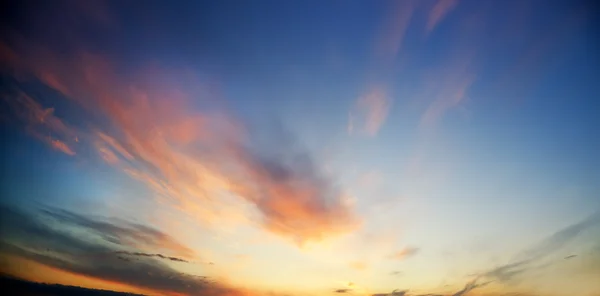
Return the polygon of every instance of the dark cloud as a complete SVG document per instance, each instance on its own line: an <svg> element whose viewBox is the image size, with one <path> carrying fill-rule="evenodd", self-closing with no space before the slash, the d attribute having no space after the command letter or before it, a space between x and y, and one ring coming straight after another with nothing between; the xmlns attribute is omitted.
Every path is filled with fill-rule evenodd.
<svg viewBox="0 0 600 296"><path fill-rule="evenodd" d="M580 222L571 225L555 233L534 247L522 253L520 257L527 259L540 259L559 250L574 239L584 231L600 224L600 211L599 211Z"/></svg>
<svg viewBox="0 0 600 296"><path fill-rule="evenodd" d="M567 259L571 259L577 257L577 255L570 255L568 256L567 256L563 259L569 260Z"/></svg>
<svg viewBox="0 0 600 296"><path fill-rule="evenodd" d="M389 273L391 274L389 275L396 276L400 276L404 274L400 271L393 271Z"/></svg>
<svg viewBox="0 0 600 296"><path fill-rule="evenodd" d="M0 206L1 251L32 260L42 264L77 274L131 285L158 291L181 293L191 295L221 295L234 292L228 288L202 278L180 273L158 260L169 257L156 254L141 255L143 260L125 260L117 254L125 255L121 249L129 248L120 238L123 230L129 227L118 224L99 221L63 210L54 210L30 211ZM102 233L101 239L89 238L74 230L79 230L83 233ZM135 229L150 229L149 226Z"/></svg>
<svg viewBox="0 0 600 296"><path fill-rule="evenodd" d="M177 242L169 235L149 226L122 220L118 221L118 223L110 222L106 219L101 217L91 218L60 209L50 208L45 208L40 211L47 216L65 224L83 228L90 234L94 234L109 242L119 245L137 246L142 245L156 249L161 249L176 253L186 257L193 257L193 251Z"/></svg>
<svg viewBox="0 0 600 296"><path fill-rule="evenodd" d="M397 289L389 293L381 293L373 294L370 296L405 296L408 292L408 290L397 290Z"/></svg>
<svg viewBox="0 0 600 296"><path fill-rule="evenodd" d="M471 291L477 288L483 287L491 283L493 281L482 282L484 283L478 283L479 278L477 278L467 283L463 289L451 295L454 296L462 296L466 295Z"/></svg>
<svg viewBox="0 0 600 296"><path fill-rule="evenodd" d="M416 296L464 296L475 289L486 286L493 281L479 282L480 278L479 276L466 284L465 284L464 288L454 293L445 295L443 294L409 294ZM395 290L390 293L383 293L373 294L370 296L409 296L408 290Z"/></svg>
<svg viewBox="0 0 600 296"><path fill-rule="evenodd" d="M352 291L352 289L338 289L334 290L334 293L348 293Z"/></svg>
<svg viewBox="0 0 600 296"><path fill-rule="evenodd" d="M595 226L600 225L600 211L596 213L581 221L556 232L538 244L518 255L514 261L504 265L499 266L482 273L481 275L490 279L505 283L510 283L514 282L529 271L538 269L542 269L550 264L542 262L550 256L556 253L579 236L583 232ZM574 258L573 255L564 259Z"/></svg>
<svg viewBox="0 0 600 296"><path fill-rule="evenodd" d="M121 251L117 251L116 254L120 254L133 256L152 257L159 258L172 261L189 263L189 261L180 258L168 256L162 255L164 254L154 253L133 252ZM121 257L121 258L126 259L128 258L125 258Z"/></svg>

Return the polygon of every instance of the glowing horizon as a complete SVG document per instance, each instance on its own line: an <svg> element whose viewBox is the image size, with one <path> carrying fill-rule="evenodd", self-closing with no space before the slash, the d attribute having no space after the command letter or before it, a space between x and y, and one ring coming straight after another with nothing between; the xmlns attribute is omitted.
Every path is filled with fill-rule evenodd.
<svg viewBox="0 0 600 296"><path fill-rule="evenodd" d="M125 3L118 1L60 2L52 3L10 3L1 14L0 67L2 78L2 197L0 201L0 271L29 280L159 295L304 295L463 295L599 296L600 284L594 280L600 273L600 139L596 130L600 123L599 85L593 81L598 68L595 12L588 1L545 3L530 1L330 1L311 5L297 1L246 3L179 2Z"/></svg>

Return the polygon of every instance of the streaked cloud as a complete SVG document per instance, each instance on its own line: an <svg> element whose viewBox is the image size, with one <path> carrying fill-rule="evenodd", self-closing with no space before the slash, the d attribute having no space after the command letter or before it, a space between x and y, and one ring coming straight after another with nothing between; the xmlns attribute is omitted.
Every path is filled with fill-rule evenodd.
<svg viewBox="0 0 600 296"><path fill-rule="evenodd" d="M481 276L504 283L510 283L522 276L527 274L527 272L545 267L549 265L545 260L565 247L569 243L575 239L583 232L589 229L600 225L600 211L581 221L556 232L538 244L518 254L512 262L499 266L493 268L487 271L480 273Z"/></svg>
<svg viewBox="0 0 600 296"><path fill-rule="evenodd" d="M408 291L406 290L397 290L397 289L389 293L378 293L370 295L372 296L403 296L407 295Z"/></svg>
<svg viewBox="0 0 600 296"><path fill-rule="evenodd" d="M53 148L62 152L69 155L75 155L76 153L65 143L60 140L56 139L49 138L48 140Z"/></svg>
<svg viewBox="0 0 600 296"><path fill-rule="evenodd" d="M420 249L419 248L411 247L407 247L394 253L388 256L389 259L398 260L403 260L410 257L414 256L418 253Z"/></svg>
<svg viewBox="0 0 600 296"><path fill-rule="evenodd" d="M349 134L364 134L370 136L375 136L383 125L384 124L391 106L391 101L388 97L386 91L383 87L374 87L358 99L354 108L350 113L349 117L348 130Z"/></svg>
<svg viewBox="0 0 600 296"><path fill-rule="evenodd" d="M170 293L174 292L192 295L201 291L207 295L228 295L229 289L176 271L165 265L153 257L148 257L144 260L133 260L125 262L113 254L120 248L130 248L129 242L122 239L124 230L130 228L115 224L108 224L103 221L91 220L67 211L46 210L37 212L26 212L17 208L9 208L2 205L2 251L38 262L42 264L66 271L95 278L127 284L156 291L162 293ZM137 237L156 236L158 232L153 230L148 234L137 233L132 235ZM79 235L66 229L85 231L86 235ZM97 234L101 239L95 239L92 234Z"/></svg>
<svg viewBox="0 0 600 296"><path fill-rule="evenodd" d="M125 221L113 222L109 219L99 217L97 218L85 217L75 213L60 209L47 208L39 210L41 213L61 223L86 229L88 234L95 234L107 241L137 249L150 251L155 250L162 250L187 258L195 258L195 252L179 243L169 235L154 228L146 225Z"/></svg>
<svg viewBox="0 0 600 296"><path fill-rule="evenodd" d="M81 132L79 144L91 146L97 150L100 158L151 188L163 202L194 217L213 221L227 219L247 220L253 214L241 209L237 212L228 199L218 198L229 193L238 196L240 204L253 205L260 213L260 222L265 230L288 238L299 244L311 241L317 241L354 230L360 225L360 220L353 212L342 191L333 185L333 181L326 178L308 151L303 150L289 134L277 139L277 146L287 154L263 153L271 147L250 145L253 134L221 108L192 111L190 97L197 96L207 103L218 101L184 85L201 85L190 72L149 68L129 77L119 77L114 70L116 66L104 57L84 52L74 55L73 60L45 51L44 69L38 69L38 65L18 65L20 71L35 75L42 82L69 98L92 117L108 120L114 128L108 130L93 122L86 123L94 127ZM72 135L72 131L44 109L21 88L22 95L27 102L17 105L29 121L38 120L43 116L54 121L45 125L61 131L60 135ZM373 117L381 116L382 107L374 107ZM377 118L371 118L370 129L377 127ZM74 151L61 146L65 154ZM377 97L366 101L377 103ZM280 136L275 134L266 134L271 138ZM9 100L20 102L12 96Z"/></svg>
<svg viewBox="0 0 600 296"><path fill-rule="evenodd" d="M447 66L432 76L430 81L425 84L429 86L427 92L431 95L432 100L421 117L420 122L421 129L433 129L448 111L457 106L467 98L469 88L474 82L476 77L471 58L457 58L449 62Z"/></svg>
<svg viewBox="0 0 600 296"><path fill-rule="evenodd" d="M418 5L418 1L410 0L406 1L392 1L383 20L381 29L378 33L378 37L375 48L376 56L378 60L378 67L381 66L390 67L389 63L393 63L401 49L404 38L412 19L415 10Z"/></svg>
<svg viewBox="0 0 600 296"><path fill-rule="evenodd" d="M51 107L45 108L33 98L25 93L18 90L9 89L3 96L4 102L9 110L9 115L12 120L21 124L30 135L49 145L53 149L72 156L76 154L74 146L78 140L78 131L54 115L54 108Z"/></svg>
<svg viewBox="0 0 600 296"><path fill-rule="evenodd" d="M451 295L454 296L462 296L466 295L471 291L475 289L483 287L491 283L493 281L482 282L484 283L478 283L478 278L475 279L467 283L463 289Z"/></svg>
<svg viewBox="0 0 600 296"><path fill-rule="evenodd" d="M435 4L429 13L426 26L426 30L427 34L431 33L435 28L449 13L451 11L457 6L459 0L437 0Z"/></svg>
<svg viewBox="0 0 600 296"><path fill-rule="evenodd" d="M389 111L392 106L392 100L389 87L389 75L394 67L395 61L401 49L403 40L408 29L418 2L410 0L408 1L395 1L391 3L389 8L383 17L380 30L377 33L377 38L374 45L374 61L368 74L367 89L356 100L349 113L349 117L347 130L349 134L360 134L372 137L376 136L378 132L384 124L388 115Z"/></svg>
<svg viewBox="0 0 600 296"><path fill-rule="evenodd" d="M116 251L115 254L125 255L136 256L149 257L153 257L157 258L164 259L176 262L180 262L189 263L187 260L176 257L170 256L166 256L162 254L158 253L152 253L136 252L120 251Z"/></svg>

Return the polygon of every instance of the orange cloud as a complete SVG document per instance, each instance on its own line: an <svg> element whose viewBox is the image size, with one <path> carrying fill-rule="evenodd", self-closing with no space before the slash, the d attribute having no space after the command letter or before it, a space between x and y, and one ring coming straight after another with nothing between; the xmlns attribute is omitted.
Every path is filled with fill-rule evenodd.
<svg viewBox="0 0 600 296"><path fill-rule="evenodd" d="M419 249L417 248L411 247L407 247L403 249L394 253L387 257L390 259L397 260L402 260L415 255L419 252Z"/></svg>
<svg viewBox="0 0 600 296"><path fill-rule="evenodd" d="M367 269L368 268L368 264L362 261L355 261L350 263L350 267L354 269L362 271Z"/></svg>
<svg viewBox="0 0 600 296"><path fill-rule="evenodd" d="M301 162L291 161L306 153L301 151L276 159L267 154L261 156L247 147L249 135L239 122L225 113L214 110L195 109L189 97L199 98L195 103L213 103L215 99L183 85L201 85L193 75L187 72L149 68L126 77L117 74L115 64L103 57L83 52L66 59L47 50L36 50L25 46L24 55L15 60L28 61L29 53L40 51L36 58L40 63L23 63L13 64L22 72L28 73L73 101L94 118L106 119L112 125L110 131L90 122L95 128L75 134L50 112L45 112L31 97L23 109L29 116L29 122L52 119L52 123L44 123L55 130L62 130L64 146L56 142L52 145L68 154L75 151L67 146L66 136L89 139L88 144L97 151L101 159L145 184L156 193L161 203L182 211L195 219L224 220L251 214L230 210L235 208L225 196L232 194L239 197L238 202L251 205L259 212L261 226L266 230L301 243L320 240L356 229L361 224L349 205L344 202L344 194L322 177L319 168L308 158ZM379 128L387 112L385 99L376 93L363 102L369 109L366 128L372 132Z"/></svg>

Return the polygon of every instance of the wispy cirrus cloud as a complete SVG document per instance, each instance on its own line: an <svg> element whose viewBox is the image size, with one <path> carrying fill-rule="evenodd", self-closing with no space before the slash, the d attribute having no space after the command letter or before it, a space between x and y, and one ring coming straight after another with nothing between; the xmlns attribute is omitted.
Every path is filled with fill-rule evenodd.
<svg viewBox="0 0 600 296"><path fill-rule="evenodd" d="M34 137L47 144L53 149L72 156L76 154L74 146L78 140L78 131L73 127L67 124L62 120L54 115L54 108L49 107L45 108L28 94L20 91L16 91L11 94L5 93L3 96L4 104L9 111L8 118L21 122L28 133Z"/></svg>
<svg viewBox="0 0 600 296"><path fill-rule="evenodd" d="M426 26L426 31L429 35L435 28L458 4L459 0L437 0L435 4L429 13Z"/></svg>
<svg viewBox="0 0 600 296"><path fill-rule="evenodd" d="M116 251L115 254L126 255L133 256L152 257L164 259L176 262L183 262L187 263L190 262L186 260L181 258L170 256L166 256L162 254L158 253L150 253L136 252L120 251Z"/></svg>
<svg viewBox="0 0 600 296"><path fill-rule="evenodd" d="M366 89L356 100L349 113L349 117L347 130L349 135L356 134L361 134L371 137L375 137L384 124L387 118L393 102L389 85L389 75L394 67L395 61L401 49L403 40L408 29L418 2L410 0L408 1L399 1L393 2L391 6L383 18L381 27L374 45L374 62L369 74L369 78Z"/></svg>
<svg viewBox="0 0 600 296"><path fill-rule="evenodd" d="M261 152L271 147L259 147L251 141L252 133L220 107L217 98L207 96L192 72L172 71L151 67L126 77L116 74L118 65L100 55L76 51L72 57L66 57L45 49L33 49L24 41L20 41L20 46L29 50L4 66L27 74L68 98L91 118L98 118L110 124L110 128L91 120L86 124L93 127L79 130L74 137L73 130L54 123L43 125L53 129L65 139L79 139L78 144L94 148L101 159L152 189L163 202L194 217L216 221L230 218L245 221L254 215L248 206L232 207L229 198L219 198L226 195L238 196L239 205L249 205L258 211L258 224L268 231L291 239L300 244L309 241L316 241L354 230L360 225L360 220L345 201L346 197L322 172L310 153L297 144L290 134L276 141L288 154L273 155ZM26 89L20 88L19 92L27 99L27 104L19 104L18 97L7 97L9 104L19 106L27 116L23 121L27 124L45 114L44 109L28 94ZM45 57L40 63L29 63L27 53L34 53L42 50L43 54L35 58ZM52 142L54 146L69 154L75 150ZM191 96L201 98L193 104L205 105L205 108L192 106ZM48 117L63 123L57 116ZM271 138L280 136L273 134L266 134Z"/></svg>
<svg viewBox="0 0 600 296"><path fill-rule="evenodd" d="M410 257L414 256L418 253L420 249L415 247L406 247L406 248L399 250L388 256L389 259L396 260L403 260Z"/></svg>
<svg viewBox="0 0 600 296"><path fill-rule="evenodd" d="M146 225L125 221L120 221L116 223L109 221L114 219L108 219L99 217L95 218L88 217L68 211L60 209L49 208L45 209L44 208L39 211L48 217L65 224L72 225L86 229L88 234L97 235L107 241L137 249L150 251L155 250L160 250L165 251L187 258L195 258L196 256L193 250L182 245L169 235L152 227Z"/></svg>
<svg viewBox="0 0 600 296"><path fill-rule="evenodd" d="M589 229L600 225L600 211L581 221L556 232L538 244L518 254L513 261L493 268L480 274L481 276L504 283L510 283L522 276L526 275L529 271L546 267L544 260L558 252L575 239L583 232Z"/></svg>
<svg viewBox="0 0 600 296"><path fill-rule="evenodd" d="M218 296L233 295L258 295L251 291L230 287L226 284L217 282L205 277L199 277L179 272L161 262L161 259L174 260L170 257L155 253L147 253L121 250L132 248L132 241L124 237L126 232L129 238L147 245L149 236L162 240L168 235L146 226L138 227L130 223L109 223L103 220L87 218L71 212L49 208L43 210L31 209L27 211L14 207L0 206L2 239L0 249L5 253L35 261L44 265L68 272L108 281L130 285L161 294L208 295ZM123 260L117 254L140 254L141 260ZM77 231L83 231L87 235L77 235ZM179 258L172 257L180 262Z"/></svg>
<svg viewBox="0 0 600 296"><path fill-rule="evenodd" d="M355 105L349 116L348 131L349 134L362 134L370 136L375 136L383 125L387 117L391 105L391 101L384 87L373 87L357 100Z"/></svg>

